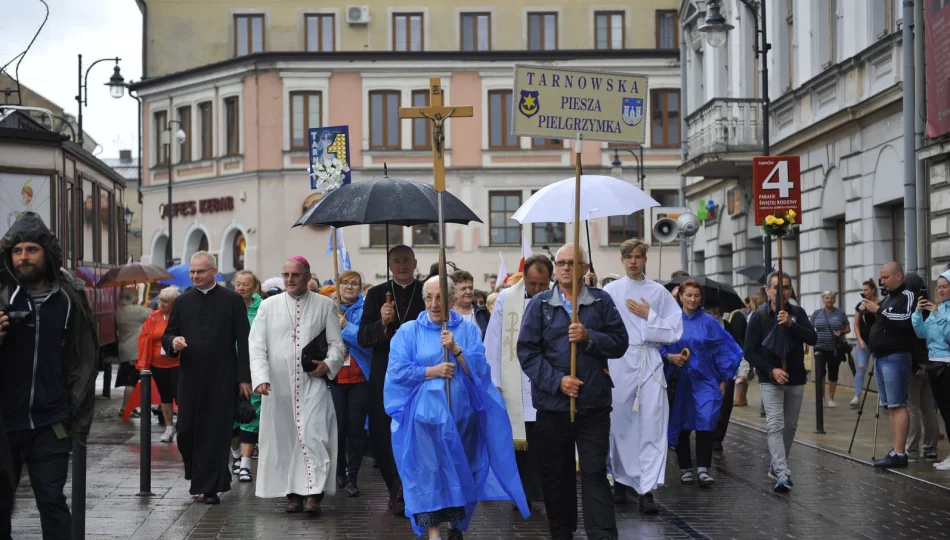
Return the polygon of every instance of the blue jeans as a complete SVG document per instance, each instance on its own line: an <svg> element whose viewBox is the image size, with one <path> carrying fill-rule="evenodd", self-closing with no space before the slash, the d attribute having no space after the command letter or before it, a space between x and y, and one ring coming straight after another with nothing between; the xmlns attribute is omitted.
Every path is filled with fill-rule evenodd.
<svg viewBox="0 0 950 540"><path fill-rule="evenodd" d="M855 348L855 360L856 364L855 375L854 395L856 399L860 399L861 393L863 390L863 386L866 384L865 377L869 363L870 357L870 353L869 348L863 348L858 344Z"/></svg>
<svg viewBox="0 0 950 540"><path fill-rule="evenodd" d="M875 356L876 369L875 376L878 388L880 406L884 406L889 409L907 407L908 389L911 366L911 353L895 353L882 356Z"/></svg>

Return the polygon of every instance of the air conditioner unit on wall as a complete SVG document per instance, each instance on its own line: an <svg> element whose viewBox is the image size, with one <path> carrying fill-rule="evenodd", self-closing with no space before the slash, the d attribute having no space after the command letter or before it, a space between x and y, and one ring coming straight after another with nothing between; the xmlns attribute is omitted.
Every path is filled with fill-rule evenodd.
<svg viewBox="0 0 950 540"><path fill-rule="evenodd" d="M370 22L369 6L347 6L346 11L346 22L351 25L364 25Z"/></svg>

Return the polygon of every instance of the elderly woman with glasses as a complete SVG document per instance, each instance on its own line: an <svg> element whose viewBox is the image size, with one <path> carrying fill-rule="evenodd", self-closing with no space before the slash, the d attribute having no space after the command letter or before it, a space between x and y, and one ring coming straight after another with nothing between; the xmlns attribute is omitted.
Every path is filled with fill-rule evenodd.
<svg viewBox="0 0 950 540"><path fill-rule="evenodd" d="M358 342L359 327L363 311L364 299L361 274L352 270L346 270L339 276L339 288L335 291L340 297L341 311L338 315L346 350L344 364L330 388L334 404L338 426L338 455L336 475L337 488L345 489L349 497L360 496L357 479L367 442L365 425L367 414L366 398L367 382L370 376L371 350L361 347Z"/></svg>
<svg viewBox="0 0 950 540"><path fill-rule="evenodd" d="M171 286L161 290L158 296L159 302L159 309L152 312L142 324L138 341L138 370L150 370L161 400L161 412L166 428L160 440L165 443L173 442L176 432L173 422L173 403L176 398L179 367L179 359L167 355L161 343L175 299L179 296L179 288Z"/></svg>
<svg viewBox="0 0 950 540"><path fill-rule="evenodd" d="M433 539L440 538L440 523L450 523L448 540L461 540L478 502L493 500L513 500L525 519L530 514L515 463L511 429L503 399L492 382L479 328L454 312L455 284L448 278L446 304L448 319L444 330L439 276L426 280L422 290L426 308L415 320L404 323L393 337L384 388L385 411L393 420L392 445L397 468L404 487L405 515L410 519L415 533Z"/></svg>

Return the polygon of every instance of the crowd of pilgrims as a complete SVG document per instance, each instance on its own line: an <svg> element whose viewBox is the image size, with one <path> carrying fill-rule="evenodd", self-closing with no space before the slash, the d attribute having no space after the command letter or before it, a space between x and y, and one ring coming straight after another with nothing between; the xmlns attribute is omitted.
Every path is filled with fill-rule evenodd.
<svg viewBox="0 0 950 540"><path fill-rule="evenodd" d="M437 265L427 279L417 279L413 249L398 245L387 254L392 280L370 287L355 270L344 271L336 284L320 287L307 260L297 255L284 262L280 280L263 284L250 270L236 273L231 290L215 282L215 257L202 251L190 259L193 288L161 290L156 308L139 327L136 369L150 369L160 394L165 443L177 441L191 493L207 504L218 504L233 481L254 482L257 497L287 498L286 512L319 514L322 498L343 489L349 497L360 496L358 478L363 457L370 451L389 492L389 511L409 519L414 533L438 540L446 524L449 540L462 539L479 501L508 501L526 519L535 503L543 503L553 539L570 539L577 530L577 474L586 536L593 540L618 538L614 506L636 495L641 513L659 513L653 494L664 482L668 448L675 451L683 483L712 486L711 459L725 434L746 326L746 312L723 315L704 299L703 287L688 279L672 292L644 276L648 244L628 239L618 250L624 276L610 274L599 284L585 252L575 261L573 244L562 247L553 258L534 254L487 298L477 298L472 274L457 269L447 281L447 297L441 298ZM576 346L576 376L570 376L571 346ZM584 280L576 297L572 294L575 274ZM252 475L252 459L259 456L256 479ZM578 323L572 323L573 303L578 305ZM173 402L177 404L177 424L173 427ZM695 439L695 470L690 439Z"/></svg>

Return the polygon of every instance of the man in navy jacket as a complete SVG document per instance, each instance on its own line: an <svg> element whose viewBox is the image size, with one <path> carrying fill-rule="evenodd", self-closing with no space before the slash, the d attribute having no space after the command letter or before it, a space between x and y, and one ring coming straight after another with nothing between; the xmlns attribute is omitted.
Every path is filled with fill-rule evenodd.
<svg viewBox="0 0 950 540"><path fill-rule="evenodd" d="M570 539L577 528L575 443L582 477L582 501L586 534L592 540L612 540L618 538L612 494L606 475L613 385L608 370L607 359L621 357L628 347L628 333L611 297L601 290L581 286L578 298L573 298L573 279L586 274L589 266L587 255L582 249L580 262L573 259L573 245L566 245L557 252L555 263L557 286L534 296L524 311L517 349L522 368L531 381L532 402L538 412L535 426L536 440L546 450L541 466L542 484L549 527L554 540ZM570 377L571 343L577 346L577 377ZM573 424L570 419L570 400L576 397L576 417ZM578 302L578 323L572 324L572 304Z"/></svg>

